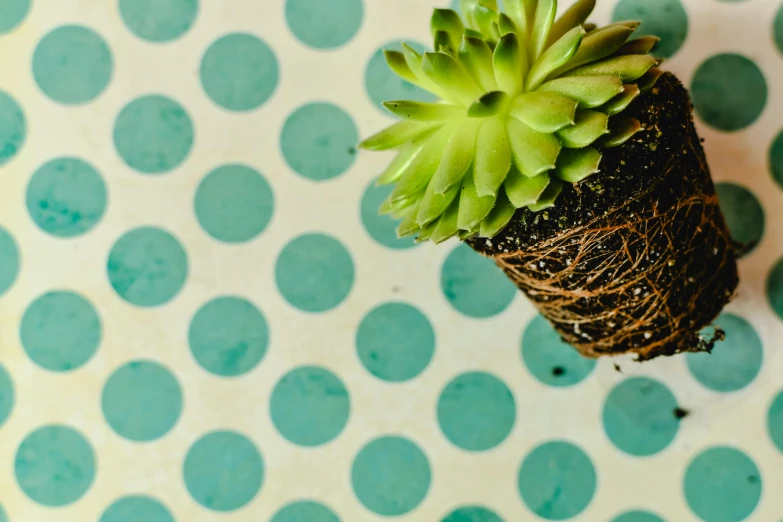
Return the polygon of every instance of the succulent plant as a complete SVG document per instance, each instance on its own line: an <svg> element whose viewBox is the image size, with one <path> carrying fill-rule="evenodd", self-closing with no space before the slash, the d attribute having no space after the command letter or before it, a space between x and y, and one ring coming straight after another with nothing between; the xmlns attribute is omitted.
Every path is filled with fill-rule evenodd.
<svg viewBox="0 0 783 522"><path fill-rule="evenodd" d="M499 12L496 0L460 0L464 20L452 9L435 9L431 19L434 52L420 54L406 44L402 52L387 50L384 55L391 69L402 78L438 96L437 102L387 101L384 107L402 119L361 143L362 149L399 151L377 183L395 185L380 211L401 220L398 236L417 235L417 240L441 242L451 237L493 237L503 229L520 207L538 211L554 205L564 183L576 183L597 172L603 148L621 145L642 128L639 121L622 115L632 101L655 84L661 73L658 61L649 54L658 39L650 36L629 40L639 23L634 21L620 22L599 28L585 22L595 6L595 0L579 0L556 21L557 0L504 0L505 12Z"/></svg>

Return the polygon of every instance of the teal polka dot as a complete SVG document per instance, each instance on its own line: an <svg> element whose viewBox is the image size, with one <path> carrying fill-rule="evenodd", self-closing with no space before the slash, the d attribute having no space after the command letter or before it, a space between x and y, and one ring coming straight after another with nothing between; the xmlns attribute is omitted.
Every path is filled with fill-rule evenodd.
<svg viewBox="0 0 783 522"><path fill-rule="evenodd" d="M125 24L136 36L154 42L164 42L178 38L190 29L198 13L198 0L119 0L120 13Z"/></svg>
<svg viewBox="0 0 783 522"><path fill-rule="evenodd" d="M268 100L275 90L279 79L279 66L274 53L266 43L258 38L249 34L236 33L224 36L213 43L206 52L200 65L200 76L203 87L208 96L219 106L232 111L248 111L258 107Z"/></svg>
<svg viewBox="0 0 783 522"><path fill-rule="evenodd" d="M50 32L38 43L33 56L33 74L40 89L50 98L57 102L65 104L80 104L93 100L106 88L112 75L113 67L112 55L108 46L102 37L87 27L70 25L57 28Z"/></svg>
<svg viewBox="0 0 783 522"><path fill-rule="evenodd" d="M375 51L368 62L365 72L365 86L368 94L374 105L388 115L390 113L381 104L386 101L395 100L435 101L436 96L429 92L399 77L389 68L383 53L384 49L402 51L402 41L396 40L386 43ZM404 42L421 54L425 51L425 45L407 40Z"/></svg>
<svg viewBox="0 0 783 522"><path fill-rule="evenodd" d="M766 283L766 292L768 300L773 310L782 321L783 319L783 258L780 258L770 271Z"/></svg>
<svg viewBox="0 0 783 522"><path fill-rule="evenodd" d="M0 522L9 522L9 519L2 505L0 505Z"/></svg>
<svg viewBox="0 0 783 522"><path fill-rule="evenodd" d="M504 522L502 518L489 509L477 506L469 506L467 507L462 507L452 512L444 518L441 522Z"/></svg>
<svg viewBox="0 0 783 522"><path fill-rule="evenodd" d="M362 0L287 0L285 6L285 16L290 29L301 42L316 49L329 49L337 47L346 43L356 34L362 22L364 9Z"/></svg>
<svg viewBox="0 0 783 522"><path fill-rule="evenodd" d="M0 8L0 34L9 32L17 26L26 16L29 11L30 5L30 0L4 0Z"/></svg>
<svg viewBox="0 0 783 522"><path fill-rule="evenodd" d="M612 522L665 522L661 517L649 512L636 510L627 512L613 519Z"/></svg>
<svg viewBox="0 0 783 522"><path fill-rule="evenodd" d="M377 186L373 180L367 187L362 198L360 211L361 219L365 229L373 239L382 245L394 249L407 249L417 245L412 237L398 238L396 230L399 223L390 216L379 214L379 209L384 200L388 197L393 189L391 185Z"/></svg>
<svg viewBox="0 0 783 522"><path fill-rule="evenodd" d="M65 372L77 369L86 363L96 352L101 342L102 334L101 321L92 304L81 295L68 291L51 291L39 297L28 306L23 315L20 330L20 336L23 348L33 362L49 371L58 372Z"/></svg>
<svg viewBox="0 0 783 522"><path fill-rule="evenodd" d="M783 131L781 131L774 140L769 152L769 164L773 180L777 183L779 187L783 189Z"/></svg>
<svg viewBox="0 0 783 522"><path fill-rule="evenodd" d="M308 366L298 368L288 373L277 382L271 396L270 407L271 418L278 431L288 440L301 446L316 446L326 443L338 436L347 423L350 411L350 400L348 392L341 380L329 371L318 367Z"/></svg>
<svg viewBox="0 0 783 522"><path fill-rule="evenodd" d="M89 231L99 222L104 213L107 203L107 189L102 177L88 162L75 158L58 158L45 164L34 173L28 185L26 200L28 211L34 222L44 231L57 237L74 237Z"/></svg>
<svg viewBox="0 0 783 522"><path fill-rule="evenodd" d="M356 345L359 358L366 369L374 376L386 381L401 382L414 378L424 370L432 359L435 348L435 333L429 321L418 309L403 303L385 303L373 309L361 320L356 337Z"/></svg>
<svg viewBox="0 0 783 522"><path fill-rule="evenodd" d="M626 380L614 387L607 397L603 410L603 424L605 432L614 445L622 451L635 456L650 456L663 450L671 443L678 431L679 421L672 412L677 408L676 398L666 386L655 380L644 377L634 377Z"/></svg>
<svg viewBox="0 0 783 522"><path fill-rule="evenodd" d="M103 413L111 428L120 436L137 442L147 442L160 438L171 430L177 422L181 414L183 401L181 388L176 378L164 367L157 363L146 361L135 361L126 364L114 371L104 386L101 399Z"/></svg>
<svg viewBox="0 0 783 522"><path fill-rule="evenodd" d="M355 161L358 134L354 122L348 114L335 105L320 102L305 105L299 108L288 117L283 127L281 137L281 149L287 163L297 173L313 181L323 181L331 179L344 173Z"/></svg>
<svg viewBox="0 0 783 522"><path fill-rule="evenodd" d="M274 198L271 187L261 174L249 167L241 165L225 165L210 172L200 183L195 198L195 212L200 224L209 235L220 241L231 243L245 242L257 236L265 229L272 217L274 205Z"/></svg>
<svg viewBox="0 0 783 522"><path fill-rule="evenodd" d="M579 514L589 505L596 491L597 478L595 469L590 459L579 447L565 441L551 441L536 447L524 460L519 471L518 484L519 492L527 507L537 515L547 520L566 520Z"/></svg>
<svg viewBox="0 0 783 522"><path fill-rule="evenodd" d="M270 521L273 522L340 522L340 519L327 507L322 504L312 501L299 501L287 505L277 512Z"/></svg>
<svg viewBox="0 0 783 522"><path fill-rule="evenodd" d="M188 270L188 260L184 249L172 235L161 229L150 227L141 227L126 233L113 245L107 263L108 276L112 286L119 296L130 303L138 306L149 307L161 305L169 301L180 291L186 279Z"/></svg>
<svg viewBox="0 0 783 522"><path fill-rule="evenodd" d="M430 465L426 456L419 447L408 439L396 436L385 436L371 441L360 450L353 463L351 478L354 492L362 504L376 514L389 517L403 515L412 511L424 500L430 487L431 477Z"/></svg>
<svg viewBox="0 0 783 522"><path fill-rule="evenodd" d="M496 265L493 261L480 255L464 244L460 244L447 257L442 268L441 277L441 287L444 294L453 307L463 314L477 318L486 318L500 313L510 304L516 294L516 288Z"/></svg>
<svg viewBox="0 0 783 522"><path fill-rule="evenodd" d="M753 61L741 55L728 53L713 56L702 63L694 73L691 90L694 106L699 117L709 125L724 131L736 131L751 125L762 113L767 101L767 85L763 73Z"/></svg>
<svg viewBox="0 0 783 522"><path fill-rule="evenodd" d="M157 500L149 497L141 496L129 496L118 500L111 505L102 515L99 522L176 522L167 508Z"/></svg>
<svg viewBox="0 0 783 522"><path fill-rule="evenodd" d="M234 432L224 431L216 431L206 435L193 444L187 454L184 465L184 479L188 490L193 499L206 508L220 512L232 511L240 508L251 502L260 489L264 478L264 466L261 454L253 443L244 436Z"/></svg>
<svg viewBox="0 0 783 522"><path fill-rule="evenodd" d="M765 229L765 217L764 212L758 200L751 191L744 187L733 183L716 183L715 187L720 203L721 209L726 219L732 238L740 243L754 245L760 241Z"/></svg>
<svg viewBox="0 0 783 522"><path fill-rule="evenodd" d="M768 428L770 436L775 446L783 453L783 391L776 396L771 405L768 414ZM0 419L2 418L2 414L0 411ZM2 397L2 392L0 392L0 397Z"/></svg>
<svg viewBox="0 0 783 522"><path fill-rule="evenodd" d="M60 507L73 503L84 495L93 483L96 465L94 451L88 441L77 431L69 427L57 425L48 425L40 428L28 435L19 446L15 458L15 475L20 487L28 497L39 504L52 507Z"/></svg>
<svg viewBox="0 0 783 522"><path fill-rule="evenodd" d="M761 497L762 480L758 469L752 460L739 450L728 447L714 447L704 451L691 461L685 473L684 482L684 492L688 505L695 514L706 522L737 522L743 520L753 512Z"/></svg>
<svg viewBox="0 0 783 522"><path fill-rule="evenodd" d="M15 393L12 379L3 364L0 363L0 428L10 416L15 402Z"/></svg>
<svg viewBox="0 0 783 522"><path fill-rule="evenodd" d="M353 262L349 253L341 243L329 236L321 234L307 234L298 237L287 244L278 257L275 270L276 283L283 297L293 306L307 312L323 312L334 308L344 300L350 291L354 280L354 271Z"/></svg>
<svg viewBox="0 0 783 522"><path fill-rule="evenodd" d="M25 141L27 132L27 125L23 111L15 99L5 92L0 90L0 167L9 162L17 153L21 148Z"/></svg>
<svg viewBox="0 0 783 522"><path fill-rule="evenodd" d="M620 0L614 10L612 18L614 22L625 20L637 20L643 22L633 36L654 35L662 39L653 51L655 55L664 58L671 57L680 49L687 37L689 24L687 14L680 0L659 0L652 2L641 0Z"/></svg>
<svg viewBox="0 0 783 522"><path fill-rule="evenodd" d="M470 451L484 451L495 447L506 439L514 426L516 415L516 406L513 394L503 382L493 375L481 372L470 372L462 374L450 381L440 394L437 407L438 422L443 433L452 443L463 449Z"/></svg>
<svg viewBox="0 0 783 522"><path fill-rule="evenodd" d="M529 371L541 382L550 386L560 387L571 386L584 380L593 370L596 364L596 360L583 357L569 345L563 341L552 326L542 316L538 315L526 326L522 340L522 358Z"/></svg>
<svg viewBox="0 0 783 522"><path fill-rule="evenodd" d="M6 229L0 226L0 296L10 289L18 276L20 265L20 256L18 247L14 239Z"/></svg>
<svg viewBox="0 0 783 522"><path fill-rule="evenodd" d="M179 166L189 154L194 142L194 132L192 122L187 112L175 101L166 97L157 95L139 97L125 106L116 119L113 134L114 144L119 154L127 165L143 174L159 174L167 172Z"/></svg>
<svg viewBox="0 0 783 522"><path fill-rule="evenodd" d="M687 364L691 373L701 384L710 389L719 392L731 392L744 388L754 380L761 368L763 357L763 348L761 340L755 330L744 318L728 313L724 313L715 321L717 325L724 329L726 334L726 340L716 344L711 353L688 353L686 357Z"/></svg>
<svg viewBox="0 0 783 522"><path fill-rule="evenodd" d="M191 352L199 364L206 370L216 375L227 377L242 375L253 369L265 355L269 341L269 332L267 322L261 312L249 301L236 297L215 298L200 308L191 321L188 338Z"/></svg>
<svg viewBox="0 0 783 522"><path fill-rule="evenodd" d="M781 5L774 22L774 39L778 49L783 54L783 5Z"/></svg>

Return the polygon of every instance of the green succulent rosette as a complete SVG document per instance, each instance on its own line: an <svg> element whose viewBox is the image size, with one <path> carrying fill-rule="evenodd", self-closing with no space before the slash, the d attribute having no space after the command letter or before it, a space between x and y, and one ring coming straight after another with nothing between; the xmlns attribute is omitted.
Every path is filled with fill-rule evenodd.
<svg viewBox="0 0 783 522"><path fill-rule="evenodd" d="M576 183L597 172L604 148L622 145L642 128L638 120L624 116L623 111L642 93L653 87L662 72L655 67L661 63L649 54L658 39L650 36L629 40L640 23L634 21L620 22L599 28L585 22L595 6L595 0L579 0L556 21L557 0L504 0L505 12L498 11L496 0L461 0L462 19L454 10L436 9L430 21L435 51L421 55L405 44L402 52L385 51L386 60L396 75L438 96L437 102L389 101L383 105L402 119L361 143L362 149L399 151L377 183L395 185L379 212L401 219L397 235L441 242L449 238L494 237L508 224L517 209L543 210L554 205L565 183Z"/></svg>

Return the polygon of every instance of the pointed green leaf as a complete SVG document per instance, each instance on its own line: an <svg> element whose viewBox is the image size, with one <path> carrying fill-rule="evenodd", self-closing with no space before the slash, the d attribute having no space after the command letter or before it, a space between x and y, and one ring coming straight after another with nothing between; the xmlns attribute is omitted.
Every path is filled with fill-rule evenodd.
<svg viewBox="0 0 783 522"><path fill-rule="evenodd" d="M479 231L478 228L470 231L463 231L461 230L458 235L458 236L461 241L465 241L473 238L477 236Z"/></svg>
<svg viewBox="0 0 783 522"><path fill-rule="evenodd" d="M496 196L492 195L481 197L478 194L475 187L473 174L469 173L463 181L462 187L459 198L458 219L458 228L465 230L471 230L483 220L491 210L496 200Z"/></svg>
<svg viewBox="0 0 783 522"><path fill-rule="evenodd" d="M552 28L548 41L550 44L556 41L572 29L576 27L582 26L595 8L596 0L577 0L570 8L557 19Z"/></svg>
<svg viewBox="0 0 783 522"><path fill-rule="evenodd" d="M548 172L532 177L523 176L516 168L512 168L509 173L504 183L504 189L506 194L513 205L517 208L521 208L535 203L547 187L550 181L550 176Z"/></svg>
<svg viewBox="0 0 783 522"><path fill-rule="evenodd" d="M582 148L591 144L599 138L609 132L608 127L608 116L602 112L591 110L581 110L576 113L574 125L562 129L557 133L563 146L569 148Z"/></svg>
<svg viewBox="0 0 783 522"><path fill-rule="evenodd" d="M656 59L648 55L624 55L610 58L583 66L568 72L568 76L577 76L608 75L617 76L624 82L629 82L637 79L644 75L648 70L657 64Z"/></svg>
<svg viewBox="0 0 783 522"><path fill-rule="evenodd" d="M558 158L557 165L553 173L558 178L564 181L575 183L580 181L598 172L601 158L601 153L597 150L591 147L579 149L564 149Z"/></svg>
<svg viewBox="0 0 783 522"><path fill-rule="evenodd" d="M402 238L409 236L414 235L420 232L420 227L416 221L416 217L418 212L418 203L410 208L397 229L397 237Z"/></svg>
<svg viewBox="0 0 783 522"><path fill-rule="evenodd" d="M394 114L402 118L416 121L429 122L443 121L463 118L467 115L465 108L461 106L442 103L422 102L403 100L399 101L388 101L383 103L384 107Z"/></svg>
<svg viewBox="0 0 783 522"><path fill-rule="evenodd" d="M583 26L586 32L586 33L590 33L596 30L597 29L597 25L593 23L584 23Z"/></svg>
<svg viewBox="0 0 783 522"><path fill-rule="evenodd" d="M450 136L444 148L441 161L431 183L437 193L443 194L452 187L460 182L472 164L475 151L475 140L478 123L473 124L459 124Z"/></svg>
<svg viewBox="0 0 783 522"><path fill-rule="evenodd" d="M530 31L532 25L535 12L536 0L504 0L504 9L515 23L520 37L522 41L527 42Z"/></svg>
<svg viewBox="0 0 783 522"><path fill-rule="evenodd" d="M462 39L458 54L460 61L471 76L484 91L494 91L498 88L493 69L493 53L486 41L482 39L471 37L466 35Z"/></svg>
<svg viewBox="0 0 783 522"><path fill-rule="evenodd" d="M644 93L652 89L657 82L659 78L663 75L663 71L657 68L651 68L645 75L638 79L636 83L639 88L641 93Z"/></svg>
<svg viewBox="0 0 783 522"><path fill-rule="evenodd" d="M360 148L368 150L386 150L394 148L403 144L427 132L438 128L440 124L433 124L411 121L400 121L371 136L358 145Z"/></svg>
<svg viewBox="0 0 783 522"><path fill-rule="evenodd" d="M384 55L387 63L392 71L403 79L413 84L421 86L421 83L419 79L410 69L403 53L392 50L384 50Z"/></svg>
<svg viewBox="0 0 783 522"><path fill-rule="evenodd" d="M399 152L385 170L379 177L376 182L377 185L384 185L396 182L402 175L411 163L415 157L421 150L423 142L410 142L403 145Z"/></svg>
<svg viewBox="0 0 783 522"><path fill-rule="evenodd" d="M443 242L459 233L458 222L458 211L460 202L460 198L458 196L448 207L438 221L434 231L431 237L432 241L437 244Z"/></svg>
<svg viewBox="0 0 783 522"><path fill-rule="evenodd" d="M600 147L609 148L619 146L623 144L642 129L641 123L636 118L612 118L609 125L610 133L595 144Z"/></svg>
<svg viewBox="0 0 783 522"><path fill-rule="evenodd" d="M453 50L458 47L464 30L464 26L458 14L454 11L450 9L444 9L436 8L433 12L430 25L433 38L440 32L445 32L449 37Z"/></svg>
<svg viewBox="0 0 783 522"><path fill-rule="evenodd" d="M442 214L455 198L458 194L460 189L460 185L455 185L444 194L439 194L435 191L433 183L429 183L422 200L417 217L417 224L424 226L434 221Z"/></svg>
<svg viewBox="0 0 783 522"><path fill-rule="evenodd" d="M422 149L406 169L393 191L391 196L393 201L409 198L423 192L439 165L444 147L453 131L448 126L431 135L424 143Z"/></svg>
<svg viewBox="0 0 783 522"><path fill-rule="evenodd" d="M549 184L536 203L528 206L532 211L537 212L554 206L555 201L562 191L563 183L557 179L551 179Z"/></svg>
<svg viewBox="0 0 783 522"><path fill-rule="evenodd" d="M500 38L494 52L493 59L493 63L495 74L495 78L500 89L504 91L511 96L514 96L521 91L524 79L527 69L527 60L525 55L520 48L519 41L517 35L513 33L508 33Z"/></svg>
<svg viewBox="0 0 783 522"><path fill-rule="evenodd" d="M422 61L421 68L426 78L444 90L452 94L464 105L469 105L482 94L481 90L462 66L456 59L444 53L425 53Z"/></svg>
<svg viewBox="0 0 783 522"><path fill-rule="evenodd" d="M577 106L577 102L571 99L552 92L537 91L525 93L514 100L510 109L510 115L520 120L536 131L544 133L552 133L574 123L574 119Z"/></svg>
<svg viewBox="0 0 783 522"><path fill-rule="evenodd" d="M493 33L492 24L496 23L498 15L497 10L483 5L479 5L474 8L474 16L477 28L484 36L491 38L498 38Z"/></svg>
<svg viewBox="0 0 783 522"><path fill-rule="evenodd" d="M515 118L508 118L507 123L507 129L512 152L512 156L516 166L523 175L530 177L536 176L553 168L560 150L560 143L554 135L536 131Z"/></svg>
<svg viewBox="0 0 783 522"><path fill-rule="evenodd" d="M495 205L485 219L481 221L479 235L480 237L491 238L495 236L506 227L506 225L510 222L516 211L516 209L503 191L500 191Z"/></svg>
<svg viewBox="0 0 783 522"><path fill-rule="evenodd" d="M617 26L610 29L596 31L587 35L584 37L578 50L570 61L552 73L555 76L561 76L565 73L584 65L592 63L610 56L623 46L634 30L624 26Z"/></svg>
<svg viewBox="0 0 783 522"><path fill-rule="evenodd" d="M444 31L439 31L434 35L433 44L433 49L437 52L442 52L453 56L456 52L456 48L452 46L452 43L449 35Z"/></svg>
<svg viewBox="0 0 783 522"><path fill-rule="evenodd" d="M531 91L537 89L546 79L552 72L564 65L574 56L580 46L584 33L582 27L575 27L558 40L543 53L536 61L531 68L526 81L526 90Z"/></svg>
<svg viewBox="0 0 783 522"><path fill-rule="evenodd" d="M640 90L638 86L634 84L629 84L624 86L624 91L613 98L608 102L597 109L605 113L610 116L616 115L626 109L634 99L636 99L640 94Z"/></svg>
<svg viewBox="0 0 783 522"><path fill-rule="evenodd" d="M558 78L545 83L537 91L557 93L577 101L581 108L592 108L602 105L618 94L623 91L623 83L618 77L608 76L584 76L580 77L572 77Z"/></svg>
<svg viewBox="0 0 783 522"><path fill-rule="evenodd" d="M511 153L506 132L506 125L501 117L487 119L478 129L474 173L474 178L477 194L480 196L495 195L502 184L511 165Z"/></svg>
<svg viewBox="0 0 783 522"><path fill-rule="evenodd" d="M459 5L459 10L462 15L467 23L468 27L476 28L476 24L475 19L473 15L473 10L478 4L478 0L460 0Z"/></svg>
<svg viewBox="0 0 783 522"><path fill-rule="evenodd" d="M434 232L437 225L437 220L421 228L421 230L415 239L415 243L421 243L430 240Z"/></svg>
<svg viewBox="0 0 783 522"><path fill-rule="evenodd" d="M390 215L396 219L407 215L408 210L412 205L417 203L422 199L418 196L397 201L392 201L391 195L389 195L380 206L378 211L379 215Z"/></svg>
<svg viewBox="0 0 783 522"><path fill-rule="evenodd" d="M624 21L620 21L597 28L594 32L600 32L612 30L618 27L625 27L630 29L635 30L641 25L641 22L636 20L628 20Z"/></svg>
<svg viewBox="0 0 783 522"><path fill-rule="evenodd" d="M423 72L421 71L422 57L421 55L406 43L402 43L403 52L402 52L409 69L416 77L420 82L424 83L425 79Z"/></svg>
<svg viewBox="0 0 783 522"><path fill-rule="evenodd" d="M538 58L546 48L550 32L554 22L557 8L557 0L538 0L535 15L535 21L532 30L531 38L530 42L533 50L533 59Z"/></svg>
<svg viewBox="0 0 783 522"><path fill-rule="evenodd" d="M502 36L509 33L513 33L518 34L518 30L512 18L505 13L500 13L498 17L498 23L500 35Z"/></svg>
<svg viewBox="0 0 783 522"><path fill-rule="evenodd" d="M485 118L493 116L506 109L509 98L504 91L492 91L483 95L469 107L467 115L472 118Z"/></svg>
<svg viewBox="0 0 783 522"><path fill-rule="evenodd" d="M642 37L632 40L626 43L615 53L616 55L635 54L649 54L655 46L660 40L660 38L653 36L642 36Z"/></svg>

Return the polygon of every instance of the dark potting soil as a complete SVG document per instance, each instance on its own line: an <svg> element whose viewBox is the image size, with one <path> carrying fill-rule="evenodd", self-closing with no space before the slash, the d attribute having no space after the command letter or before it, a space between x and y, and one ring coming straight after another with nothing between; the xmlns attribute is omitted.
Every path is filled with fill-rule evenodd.
<svg viewBox="0 0 783 522"><path fill-rule="evenodd" d="M640 97L625 113L640 120L644 129L622 146L604 150L599 173L578 184L567 184L553 208L538 213L521 208L505 229L493 239L474 238L467 243L481 254L493 257L510 278L523 290L566 341L588 356L634 352L642 359L688 351L709 351L722 332L706 339L698 331L712 322L732 296L738 282L733 248L714 190L702 148L692 123L692 107L686 90L672 74L663 75L653 90Z"/></svg>

